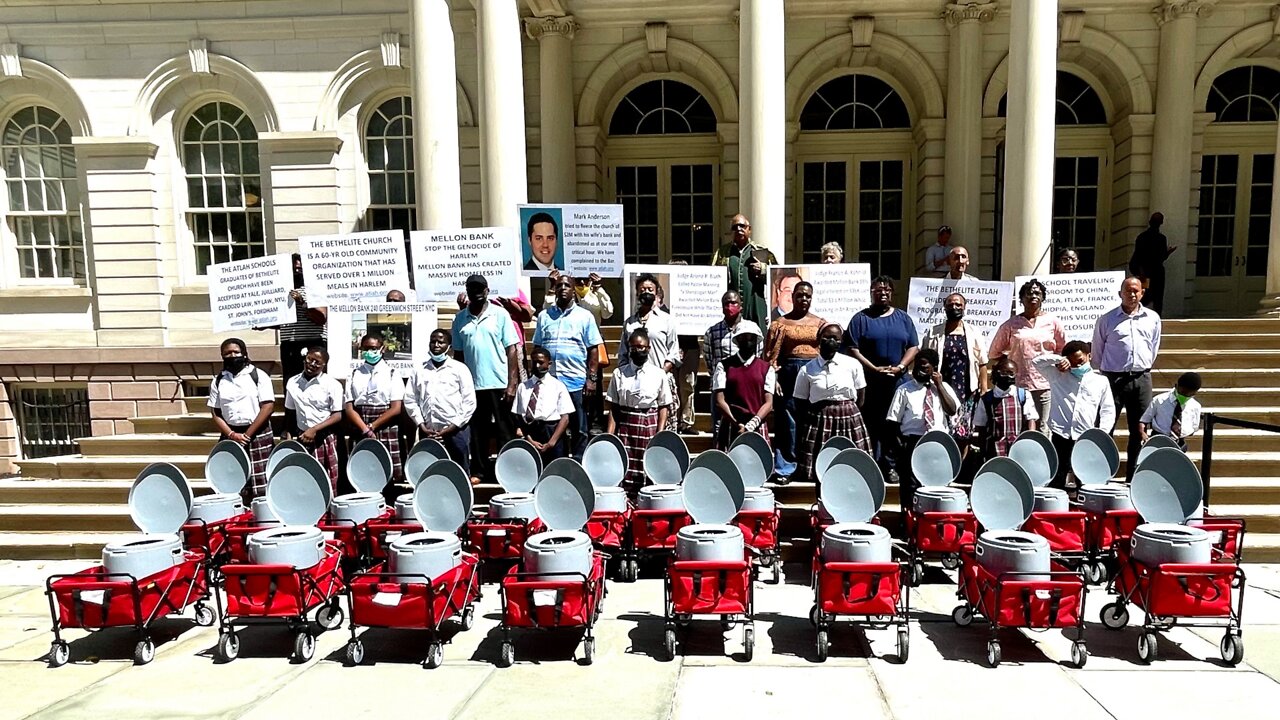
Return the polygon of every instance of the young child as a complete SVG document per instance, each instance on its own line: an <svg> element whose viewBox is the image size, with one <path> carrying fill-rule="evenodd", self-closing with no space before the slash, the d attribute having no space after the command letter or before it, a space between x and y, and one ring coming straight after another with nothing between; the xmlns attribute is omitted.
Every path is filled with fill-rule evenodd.
<svg viewBox="0 0 1280 720"><path fill-rule="evenodd" d="M1180 448L1185 452L1188 447L1184 439L1198 432L1202 408L1200 403L1194 397L1200 389L1202 383L1201 376L1195 372L1186 372L1179 377L1173 390L1165 392L1153 399L1141 419L1141 439L1144 444L1152 433L1169 436L1176 440Z"/></svg>
<svg viewBox="0 0 1280 720"><path fill-rule="evenodd" d="M541 454L544 466L550 461L567 456L565 438L570 418L575 411L572 400L564 383L550 373L551 359L549 351L541 346L534 346L530 353L530 377L517 387L512 410L516 420L516 436L527 439Z"/></svg>
<svg viewBox="0 0 1280 720"><path fill-rule="evenodd" d="M415 370L404 395L404 407L423 438L432 438L441 442L452 459L470 474L470 422L476 409L476 397L472 375L466 365L450 356L451 331L438 329L431 333L429 340L430 359ZM473 477L473 485L479 481Z"/></svg>
<svg viewBox="0 0 1280 720"><path fill-rule="evenodd" d="M255 498L264 495L267 479L267 463L273 444L270 419L274 409L274 393L269 374L258 369L250 362L244 341L237 338L230 338L221 343L220 352L223 362L223 371L216 376L211 384L207 404L211 409L213 419L223 439L229 439L244 445L251 461L249 481L241 493L246 506Z"/></svg>
<svg viewBox="0 0 1280 720"><path fill-rule="evenodd" d="M624 485L633 499L645 480L642 455L652 439L667 421L672 399L672 393L667 372L662 365L652 358L649 331L644 327L637 327L631 331L626 340L628 351L627 362L619 366L612 375L606 398L606 408L609 413L607 432L618 436L628 453L628 470Z"/></svg>
<svg viewBox="0 0 1280 720"><path fill-rule="evenodd" d="M1049 486L1065 490L1074 443L1086 431L1095 427L1110 431L1115 424L1116 412L1109 381L1100 373L1093 371L1090 365L1090 344L1077 340L1066 343L1062 355L1047 353L1032 359L1040 373L1050 385L1051 401L1047 425L1059 460L1057 473Z"/></svg>
<svg viewBox="0 0 1280 720"><path fill-rule="evenodd" d="M388 448L392 461L392 483L400 483L403 479L398 420L401 413L405 385L394 368L383 360L383 338L379 335L365 334L360 341L362 364L353 370L345 390L344 413L348 422L365 438L374 438Z"/></svg>
<svg viewBox="0 0 1280 720"><path fill-rule="evenodd" d="M918 484L912 472L911 456L923 435L934 430L950 431L949 418L958 411L960 403L955 391L943 380L939 370L939 355L933 348L923 348L916 354L911 374L898 385L891 400L886 420L890 425L891 434L897 438L897 456L895 468L899 478L900 504L904 511L913 508L914 492Z"/></svg>
<svg viewBox="0 0 1280 720"><path fill-rule="evenodd" d="M1006 356L996 362L992 372L993 388L981 396L974 409L972 429L972 445L982 454L982 460L1007 456L1009 448L1024 430L1035 430L1037 426L1038 412L1029 392L1020 387L1015 387L1017 364Z"/></svg>
<svg viewBox="0 0 1280 720"><path fill-rule="evenodd" d="M285 387L286 437L295 436L327 471L333 492L336 496L339 471L336 428L341 419L344 392L341 384L326 373L329 354L323 347L310 347L304 360L303 372L289 379Z"/></svg>

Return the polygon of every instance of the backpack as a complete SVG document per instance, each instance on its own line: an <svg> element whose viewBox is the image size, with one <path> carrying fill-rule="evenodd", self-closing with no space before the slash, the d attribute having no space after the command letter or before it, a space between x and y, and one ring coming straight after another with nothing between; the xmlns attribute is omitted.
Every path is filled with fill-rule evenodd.
<svg viewBox="0 0 1280 720"><path fill-rule="evenodd" d="M255 366L251 371L251 377L256 387L260 382L259 369ZM226 377L225 371L221 371L218 375L216 383L220 384Z"/></svg>

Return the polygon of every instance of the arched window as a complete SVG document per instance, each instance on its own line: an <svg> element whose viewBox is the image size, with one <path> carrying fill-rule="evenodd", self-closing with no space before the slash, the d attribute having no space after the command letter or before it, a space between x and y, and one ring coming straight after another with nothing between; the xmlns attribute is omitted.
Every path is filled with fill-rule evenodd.
<svg viewBox="0 0 1280 720"><path fill-rule="evenodd" d="M1098 93L1087 81L1069 72L1058 70L1056 80L1056 125L1061 126L1086 125L1103 125L1107 123L1106 110ZM999 102L997 113L999 117L1007 117L1007 93Z"/></svg>
<svg viewBox="0 0 1280 720"><path fill-rule="evenodd" d="M629 92L614 111L610 124L609 135L614 136L689 134L696 133L713 133L716 129L716 117L706 99L693 87L677 81L664 79L643 83Z"/></svg>
<svg viewBox="0 0 1280 720"><path fill-rule="evenodd" d="M10 231L16 239L19 275L22 279L64 279L83 280L86 275L80 208L80 200L71 130L64 118L46 106L28 106L17 111L5 124L0 146L3 157L8 200L7 218Z"/></svg>
<svg viewBox="0 0 1280 720"><path fill-rule="evenodd" d="M370 191L369 204L365 214L365 228L371 230L402 230L407 240L408 234L416 226L416 193L414 181L414 166L413 129L411 97L398 96L381 103L368 119L365 129L365 153Z"/></svg>
<svg viewBox="0 0 1280 720"><path fill-rule="evenodd" d="M183 125L181 148L187 182L187 220L194 239L196 274L205 275L208 265L266 255L262 212L263 204L256 128L243 110L227 102L211 102L196 109Z"/></svg>
<svg viewBox="0 0 1280 720"><path fill-rule="evenodd" d="M1226 71L1213 80L1207 103L1207 111L1213 113L1217 122L1275 122L1280 114L1280 73L1268 67L1252 65Z"/></svg>
<svg viewBox="0 0 1280 720"><path fill-rule="evenodd" d="M868 75L851 74L835 78L822 85L805 104L800 119L801 130L869 130L910 128L910 120L905 103L891 86L878 78Z"/></svg>

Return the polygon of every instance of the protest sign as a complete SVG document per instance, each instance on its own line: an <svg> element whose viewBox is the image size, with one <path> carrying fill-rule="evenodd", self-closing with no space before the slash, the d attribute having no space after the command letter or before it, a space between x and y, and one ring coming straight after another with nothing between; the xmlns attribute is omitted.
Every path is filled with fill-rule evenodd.
<svg viewBox="0 0 1280 720"><path fill-rule="evenodd" d="M299 252L302 258L304 280L308 295L308 304L316 307L344 300L383 296L390 290L405 290L410 288L403 236L400 230L392 230L325 236L303 236L298 239Z"/></svg>
<svg viewBox="0 0 1280 720"><path fill-rule="evenodd" d="M920 334L944 320L943 303L946 297L953 293L964 295L966 302L965 323L984 335L984 343L989 344L999 326L1012 315L1014 288L1013 283L970 280L958 280L916 277L911 279L907 311Z"/></svg>
<svg viewBox="0 0 1280 720"><path fill-rule="evenodd" d="M519 254L519 241L516 233L512 228L497 227L434 231L415 231L410 234L414 269L414 281L417 297L425 301L454 304L458 293L464 292L466 279L473 274L483 275L487 279L491 294L514 297L518 294L520 273L517 261Z"/></svg>
<svg viewBox="0 0 1280 720"><path fill-rule="evenodd" d="M220 333L232 330L274 326L296 321L296 311L288 295L293 288L292 262L289 253L213 265L207 268L211 319L214 333Z"/></svg>
<svg viewBox="0 0 1280 720"><path fill-rule="evenodd" d="M342 302L329 305L328 320L328 350L330 354L328 373L340 379L349 379L352 370L361 364L359 344L361 337L368 333L380 335L384 338L384 361L402 373L411 373L415 367L429 359L429 334L438 327L438 316L436 303Z"/></svg>
<svg viewBox="0 0 1280 720"><path fill-rule="evenodd" d="M595 204L531 204L518 206L520 216L521 266L523 275L543 277L553 269L563 270L576 277L595 273L603 277L621 277L623 273L623 213L621 205Z"/></svg>
<svg viewBox="0 0 1280 720"><path fill-rule="evenodd" d="M1097 317L1119 305L1119 292L1125 276L1124 271L1106 271L1089 273L1070 273L1035 276L1046 288L1046 295L1042 307L1044 313L1056 316L1063 324L1067 340L1091 341ZM1015 287L1020 288L1033 276L1018 276L1015 280Z"/></svg>
<svg viewBox="0 0 1280 720"><path fill-rule="evenodd" d="M813 285L814 291L810 312L826 321L846 325L855 313L869 305L871 273L869 263L839 263L833 264L771 265L768 271L768 298L772 319L786 314L792 310L791 295L795 285L802 281L806 281Z"/></svg>
<svg viewBox="0 0 1280 720"><path fill-rule="evenodd" d="M623 306L628 316L636 313L635 292L635 277L642 273L650 273L656 276L667 306L670 310L678 334L689 335L702 335L710 326L723 319L722 297L729 287L726 269L722 267L675 265L627 265L625 269Z"/></svg>

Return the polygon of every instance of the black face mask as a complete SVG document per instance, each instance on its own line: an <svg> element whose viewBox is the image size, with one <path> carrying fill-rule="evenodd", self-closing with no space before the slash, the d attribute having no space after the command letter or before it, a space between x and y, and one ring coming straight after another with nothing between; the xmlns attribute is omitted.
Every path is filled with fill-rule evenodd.
<svg viewBox="0 0 1280 720"><path fill-rule="evenodd" d="M248 358L244 356L227 357L223 359L224 369L233 374L240 372L248 363Z"/></svg>
<svg viewBox="0 0 1280 720"><path fill-rule="evenodd" d="M630 350L629 356L633 364L639 367L645 365L649 358L649 350Z"/></svg>
<svg viewBox="0 0 1280 720"><path fill-rule="evenodd" d="M962 319L964 315L964 308L945 308L944 312L948 320L956 321Z"/></svg>
<svg viewBox="0 0 1280 720"><path fill-rule="evenodd" d="M641 305L650 305L654 303L657 297L654 292L639 292L638 299Z"/></svg>
<svg viewBox="0 0 1280 720"><path fill-rule="evenodd" d="M993 375L993 383L1001 389L1006 391L1011 387L1012 387L1015 381L1015 377L1013 376L998 374Z"/></svg>
<svg viewBox="0 0 1280 720"><path fill-rule="evenodd" d="M749 344L744 344L738 345L738 355L744 361L753 357L756 355L756 346L754 342Z"/></svg>
<svg viewBox="0 0 1280 720"><path fill-rule="evenodd" d="M838 352L841 344L841 338L822 337L819 342L819 349L821 354L825 357L832 357Z"/></svg>

